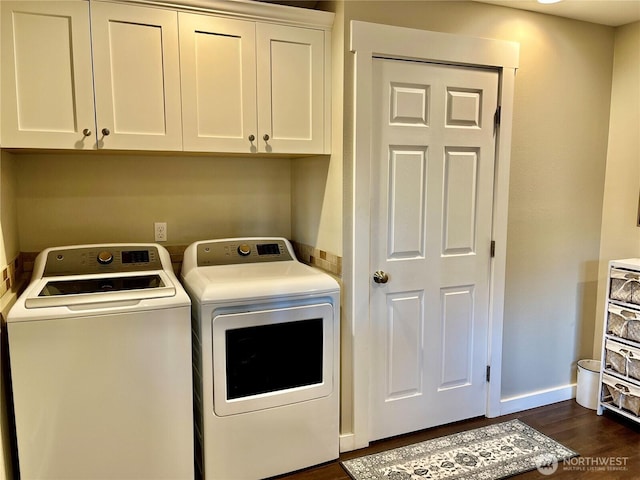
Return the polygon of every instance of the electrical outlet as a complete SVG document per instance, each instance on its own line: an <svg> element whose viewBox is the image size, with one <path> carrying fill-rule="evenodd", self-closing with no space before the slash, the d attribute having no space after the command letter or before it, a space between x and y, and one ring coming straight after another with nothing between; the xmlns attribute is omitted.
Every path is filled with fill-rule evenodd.
<svg viewBox="0 0 640 480"><path fill-rule="evenodd" d="M156 242L167 241L167 223L165 222L155 222L154 224L155 240Z"/></svg>

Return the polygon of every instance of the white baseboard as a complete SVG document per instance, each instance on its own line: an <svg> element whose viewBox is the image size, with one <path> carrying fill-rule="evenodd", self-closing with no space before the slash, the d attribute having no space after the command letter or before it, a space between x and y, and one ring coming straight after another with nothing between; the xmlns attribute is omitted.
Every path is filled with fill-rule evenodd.
<svg viewBox="0 0 640 480"><path fill-rule="evenodd" d="M356 449L355 442L355 436L352 432L347 434L341 434L339 441L339 449L340 453L351 451Z"/></svg>
<svg viewBox="0 0 640 480"><path fill-rule="evenodd" d="M504 415L551 404L570 399L575 398L576 394L576 384L570 384L564 386L541 390L507 398L501 399L500 404L500 415Z"/></svg>
<svg viewBox="0 0 640 480"><path fill-rule="evenodd" d="M500 400L500 411L499 415L505 415L543 406L575 398L577 385L575 384L569 384L569 385L536 391L520 395L505 398ZM361 447L355 446L356 439L353 433L341 434L339 443L340 447L340 453L351 451Z"/></svg>

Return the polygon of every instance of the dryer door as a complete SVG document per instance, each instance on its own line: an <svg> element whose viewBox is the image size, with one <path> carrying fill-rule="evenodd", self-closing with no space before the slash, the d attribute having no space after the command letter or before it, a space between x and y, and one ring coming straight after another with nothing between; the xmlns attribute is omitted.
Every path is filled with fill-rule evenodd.
<svg viewBox="0 0 640 480"><path fill-rule="evenodd" d="M287 307L216 315L212 321L213 393L215 414L219 416L233 415L305 401L330 395L334 387L333 370L334 346L334 314L332 304L322 304Z"/></svg>

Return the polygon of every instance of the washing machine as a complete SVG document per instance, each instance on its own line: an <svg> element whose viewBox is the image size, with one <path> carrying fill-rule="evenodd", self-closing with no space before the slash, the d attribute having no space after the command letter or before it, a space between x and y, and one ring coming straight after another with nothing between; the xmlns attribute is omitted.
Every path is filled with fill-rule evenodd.
<svg viewBox="0 0 640 480"><path fill-rule="evenodd" d="M194 479L190 300L173 272L169 255L164 247L154 244L104 244L48 248L36 257L31 282L8 314L7 325L19 468L21 480L38 479Z"/></svg>
<svg viewBox="0 0 640 480"><path fill-rule="evenodd" d="M290 242L283 238L236 238L200 241L189 246L185 252L181 276L184 285L192 300L197 475L209 480L255 480L285 473L336 459L339 453L339 285L332 277L297 260Z"/></svg>

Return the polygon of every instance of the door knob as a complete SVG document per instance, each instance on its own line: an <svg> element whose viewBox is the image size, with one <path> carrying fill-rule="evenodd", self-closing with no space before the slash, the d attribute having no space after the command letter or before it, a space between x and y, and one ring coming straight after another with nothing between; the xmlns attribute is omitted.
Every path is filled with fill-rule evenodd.
<svg viewBox="0 0 640 480"><path fill-rule="evenodd" d="M255 135L252 134L248 136L248 140L251 142L253 142L255 139Z"/></svg>
<svg viewBox="0 0 640 480"><path fill-rule="evenodd" d="M91 135L92 133L90 129L86 128L82 131L83 135L83 136L87 137Z"/></svg>
<svg viewBox="0 0 640 480"><path fill-rule="evenodd" d="M266 143L270 138L270 136L268 134L265 134L263 135L263 139Z"/></svg>
<svg viewBox="0 0 640 480"><path fill-rule="evenodd" d="M384 284L388 282L389 278L387 274L383 271L379 270L380 271L376 271L373 275L373 278L374 282L380 284Z"/></svg>
<svg viewBox="0 0 640 480"><path fill-rule="evenodd" d="M107 136L110 135L110 130L107 128L103 128L101 132L102 132L103 136Z"/></svg>

